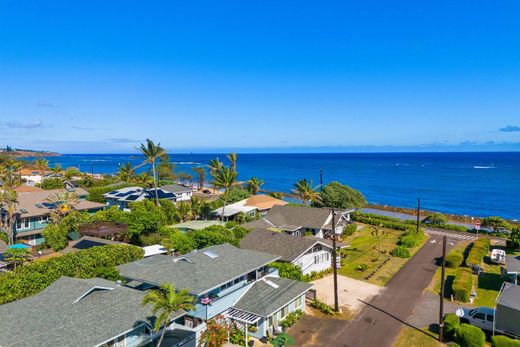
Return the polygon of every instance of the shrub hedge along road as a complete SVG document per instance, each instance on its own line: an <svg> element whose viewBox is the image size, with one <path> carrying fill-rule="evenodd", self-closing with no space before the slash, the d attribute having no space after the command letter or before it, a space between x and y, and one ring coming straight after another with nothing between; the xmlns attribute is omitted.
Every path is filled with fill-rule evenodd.
<svg viewBox="0 0 520 347"><path fill-rule="evenodd" d="M468 268L458 268L455 274L455 278L452 285L452 293L455 299L456 300L462 302L468 302L471 294L473 282L472 271Z"/></svg>
<svg viewBox="0 0 520 347"><path fill-rule="evenodd" d="M129 245L108 245L94 247L74 253L69 253L62 256L52 258L42 261L38 261L19 267L15 271L0 275L0 304L11 302L37 293L44 289L62 276L82 278L89 278L94 277L98 274L98 269L103 268L111 267L143 258L144 252L140 247Z"/></svg>
<svg viewBox="0 0 520 347"><path fill-rule="evenodd" d="M484 258L487 253L488 253L490 245L490 240L486 238L479 238L474 242L472 247L469 252L468 256L466 260L466 265L469 267L476 265L480 265Z"/></svg>

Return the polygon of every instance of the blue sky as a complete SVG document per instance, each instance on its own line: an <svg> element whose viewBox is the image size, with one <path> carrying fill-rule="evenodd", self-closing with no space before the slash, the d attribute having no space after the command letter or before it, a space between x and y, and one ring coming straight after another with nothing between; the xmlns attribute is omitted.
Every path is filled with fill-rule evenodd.
<svg viewBox="0 0 520 347"><path fill-rule="evenodd" d="M81 1L37 1L3 0L0 4L0 144L73 153L130 152L148 136L172 150L201 152L227 150L252 151L516 150L520 150L520 7L519 1L264 1Z"/></svg>

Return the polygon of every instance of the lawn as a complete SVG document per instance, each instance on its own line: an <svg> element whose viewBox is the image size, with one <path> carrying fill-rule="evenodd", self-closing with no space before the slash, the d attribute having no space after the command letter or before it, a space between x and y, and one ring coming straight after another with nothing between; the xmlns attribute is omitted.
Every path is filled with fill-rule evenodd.
<svg viewBox="0 0 520 347"><path fill-rule="evenodd" d="M437 341L438 335L432 332L427 329L418 330L413 328L408 327L404 327L401 331L393 347L435 347L444 346L446 345L441 343Z"/></svg>
<svg viewBox="0 0 520 347"><path fill-rule="evenodd" d="M345 241L350 244L350 247L342 250L342 255L347 257L342 260L343 265L338 271L339 274L356 279L366 281L380 286L384 286L408 259L404 259L391 256L390 253L396 246L398 239L404 232L390 229L385 229L380 238L381 248L381 254L379 257L377 237L372 235L369 227L366 226L356 232ZM364 263L368 268L364 271L360 271L359 266ZM423 244L411 250L412 256Z"/></svg>
<svg viewBox="0 0 520 347"><path fill-rule="evenodd" d="M479 277L475 275L473 277L474 285L476 289L477 295L476 299L472 305L481 306L495 307L495 301L504 279L500 275L500 265L491 264L488 256L486 256L482 265L484 273ZM456 269L446 268L446 273L445 298L450 298L451 294L451 286ZM439 268L434 276L432 290L438 295L440 291L441 275L441 268ZM453 248L462 254L470 243L466 241L461 241Z"/></svg>

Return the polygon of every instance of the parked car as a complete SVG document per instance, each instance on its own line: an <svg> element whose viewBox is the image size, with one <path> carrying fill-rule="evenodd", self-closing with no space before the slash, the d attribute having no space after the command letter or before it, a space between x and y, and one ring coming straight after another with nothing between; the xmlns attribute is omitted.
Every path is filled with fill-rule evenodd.
<svg viewBox="0 0 520 347"><path fill-rule="evenodd" d="M479 307L472 309L464 308L460 308L455 311L456 315L460 317L461 323L467 323L478 327L484 330L492 332L495 313L495 309L486 307Z"/></svg>
<svg viewBox="0 0 520 347"><path fill-rule="evenodd" d="M493 249L491 252L491 262L497 264L505 265L506 263L506 253L504 250L498 249Z"/></svg>

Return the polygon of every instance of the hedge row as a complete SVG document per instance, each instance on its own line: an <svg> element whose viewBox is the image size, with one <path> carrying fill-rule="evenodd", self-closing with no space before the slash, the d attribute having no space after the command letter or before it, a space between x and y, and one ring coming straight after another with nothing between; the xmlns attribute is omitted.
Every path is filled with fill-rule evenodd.
<svg viewBox="0 0 520 347"><path fill-rule="evenodd" d="M144 252L141 248L129 245L105 245L107 246L94 247L74 253L69 253L62 256L52 258L42 261L38 261L19 267L13 272L0 275L0 304L11 302L37 293L44 289L62 276L76 277L81 278L90 278L98 275L101 268L113 267L125 263L137 260L143 258Z"/></svg>
<svg viewBox="0 0 520 347"><path fill-rule="evenodd" d="M471 294L473 283L472 271L468 268L458 268L455 273L455 277L452 284L452 293L454 297L457 301L464 302L468 302Z"/></svg>
<svg viewBox="0 0 520 347"><path fill-rule="evenodd" d="M446 267L451 268L456 268L461 266L464 260L463 256L460 252L460 250L454 249L452 249L446 256L445 260L446 266Z"/></svg>
<svg viewBox="0 0 520 347"><path fill-rule="evenodd" d="M466 265L470 267L481 263L484 258L484 256L488 253L490 245L490 240L486 238L479 238L474 242L466 260Z"/></svg>
<svg viewBox="0 0 520 347"><path fill-rule="evenodd" d="M444 333L445 333L447 337L452 337L460 323L460 318L454 313L450 313L443 318L444 326Z"/></svg>
<svg viewBox="0 0 520 347"><path fill-rule="evenodd" d="M456 341L460 346L467 347L485 347L485 333L479 328L475 326L468 324L461 324L455 329L455 333Z"/></svg>
<svg viewBox="0 0 520 347"><path fill-rule="evenodd" d="M405 223L395 218L365 213L352 213L352 219L357 222L372 225L379 225L385 228L414 233L416 232L416 228L413 225Z"/></svg>
<svg viewBox="0 0 520 347"><path fill-rule="evenodd" d="M514 340L508 337L501 335L496 335L491 337L491 343L492 347L520 347L520 340Z"/></svg>

